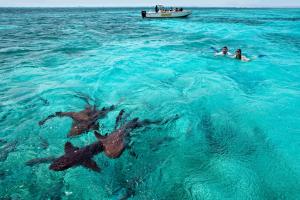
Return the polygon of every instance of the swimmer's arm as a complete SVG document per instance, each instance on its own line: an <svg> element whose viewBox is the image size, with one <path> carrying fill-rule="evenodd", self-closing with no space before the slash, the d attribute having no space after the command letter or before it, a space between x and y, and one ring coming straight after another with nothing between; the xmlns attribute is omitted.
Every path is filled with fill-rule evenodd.
<svg viewBox="0 0 300 200"><path fill-rule="evenodd" d="M218 56L220 56L224 54L221 52L217 52L213 55Z"/></svg>
<svg viewBox="0 0 300 200"><path fill-rule="evenodd" d="M233 54L229 52L227 52L227 55L231 57L232 55L233 57Z"/></svg>
<svg viewBox="0 0 300 200"><path fill-rule="evenodd" d="M251 61L250 60L250 59L244 56L242 56L242 61L247 62Z"/></svg>

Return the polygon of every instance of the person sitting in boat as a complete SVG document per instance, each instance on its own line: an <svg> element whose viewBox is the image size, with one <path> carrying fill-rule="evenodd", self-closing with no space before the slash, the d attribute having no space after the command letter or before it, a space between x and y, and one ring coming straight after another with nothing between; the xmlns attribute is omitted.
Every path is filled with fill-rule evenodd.
<svg viewBox="0 0 300 200"><path fill-rule="evenodd" d="M215 55L216 56L232 56L232 55L228 50L227 46L224 46L220 52L216 52Z"/></svg>
<svg viewBox="0 0 300 200"><path fill-rule="evenodd" d="M246 62L250 61L250 59L243 55L242 56L242 52L241 49L237 49L234 56L233 57L233 58Z"/></svg>

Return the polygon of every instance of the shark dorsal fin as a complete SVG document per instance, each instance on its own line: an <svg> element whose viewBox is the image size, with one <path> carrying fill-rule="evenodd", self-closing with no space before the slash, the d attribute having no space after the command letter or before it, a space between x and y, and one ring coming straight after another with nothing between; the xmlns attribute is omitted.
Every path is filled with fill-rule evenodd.
<svg viewBox="0 0 300 200"><path fill-rule="evenodd" d="M79 148L74 146L73 146L71 142L66 142L65 144L64 151L65 149L65 153L73 152Z"/></svg>
<svg viewBox="0 0 300 200"><path fill-rule="evenodd" d="M100 168L94 160L89 159L85 160L83 163L82 161L82 166L83 166L97 172L100 172L101 170Z"/></svg>
<svg viewBox="0 0 300 200"><path fill-rule="evenodd" d="M94 133L95 136L98 140L103 139L106 137L102 135L98 132L96 130Z"/></svg>

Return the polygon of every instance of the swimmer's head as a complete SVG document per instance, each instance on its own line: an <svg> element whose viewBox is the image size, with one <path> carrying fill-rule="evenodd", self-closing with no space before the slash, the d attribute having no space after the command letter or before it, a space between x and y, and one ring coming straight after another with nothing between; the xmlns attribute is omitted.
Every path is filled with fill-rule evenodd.
<svg viewBox="0 0 300 200"><path fill-rule="evenodd" d="M227 46L225 46L222 48L222 52L224 55L228 53L228 49Z"/></svg>
<svg viewBox="0 0 300 200"><path fill-rule="evenodd" d="M242 55L242 53L241 49L237 49L235 53L236 55L236 59L241 59Z"/></svg>

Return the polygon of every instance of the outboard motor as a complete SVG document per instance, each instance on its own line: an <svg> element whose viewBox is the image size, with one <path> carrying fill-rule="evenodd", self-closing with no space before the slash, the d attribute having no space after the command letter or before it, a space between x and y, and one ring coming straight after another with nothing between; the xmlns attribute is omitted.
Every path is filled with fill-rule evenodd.
<svg viewBox="0 0 300 200"><path fill-rule="evenodd" d="M141 11L141 14L144 19L146 16L146 11Z"/></svg>

